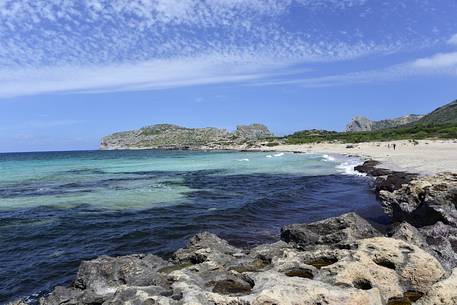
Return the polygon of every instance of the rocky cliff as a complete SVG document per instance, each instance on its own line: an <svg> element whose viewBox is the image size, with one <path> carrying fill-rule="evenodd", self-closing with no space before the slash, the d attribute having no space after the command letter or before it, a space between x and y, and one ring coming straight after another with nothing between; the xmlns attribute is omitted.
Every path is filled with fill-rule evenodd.
<svg viewBox="0 0 457 305"><path fill-rule="evenodd" d="M265 126L260 124L244 125L239 125L233 133L225 129L213 128L187 128L175 125L167 124L160 124L144 127L138 130L115 133L103 138L101 142L100 148L105 150L114 149L144 149L148 148L167 149L216 149L239 148L248 147L255 144L256 141L268 139L275 136Z"/></svg>
<svg viewBox="0 0 457 305"><path fill-rule="evenodd" d="M354 117L351 121L346 127L346 132L355 132L370 131L374 131L383 129L396 127L416 122L425 117L421 115L408 115L401 117L397 118L378 121L373 121L363 116L358 116Z"/></svg>

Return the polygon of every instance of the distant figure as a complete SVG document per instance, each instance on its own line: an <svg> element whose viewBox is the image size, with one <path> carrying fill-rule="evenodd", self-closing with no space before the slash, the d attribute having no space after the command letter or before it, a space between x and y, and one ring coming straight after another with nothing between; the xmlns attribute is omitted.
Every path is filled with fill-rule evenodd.
<svg viewBox="0 0 457 305"><path fill-rule="evenodd" d="M396 147L396 144L393 144L393 148L395 151Z"/></svg>

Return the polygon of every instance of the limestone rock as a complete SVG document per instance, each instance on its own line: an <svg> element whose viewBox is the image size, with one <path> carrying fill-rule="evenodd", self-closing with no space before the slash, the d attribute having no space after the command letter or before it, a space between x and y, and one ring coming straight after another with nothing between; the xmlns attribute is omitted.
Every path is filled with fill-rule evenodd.
<svg viewBox="0 0 457 305"><path fill-rule="evenodd" d="M377 121L373 121L363 116L357 116L353 118L346 128L346 132L354 132L373 131L396 127L416 122L423 118L425 116L412 114L396 118Z"/></svg>
<svg viewBox="0 0 457 305"><path fill-rule="evenodd" d="M402 223L394 227L393 231L391 233L391 237L393 238L402 240L409 243L417 246L420 248L424 249L428 247L427 241L425 239L421 232L410 224L406 222L402 222Z"/></svg>
<svg viewBox="0 0 457 305"><path fill-rule="evenodd" d="M309 224L296 224L285 226L281 231L281 239L289 243L293 243L302 248L322 244L339 246L344 248L348 246L357 239L373 237L382 235L364 219L354 213L349 213L341 216L320 221Z"/></svg>
<svg viewBox="0 0 457 305"><path fill-rule="evenodd" d="M360 240L357 250L336 263L323 268L322 275L323 280L338 286L348 287L352 287L364 290L369 290L375 287L379 289L382 295L386 300L394 298L400 298L407 292L406 288L421 292L425 292L444 275L444 270L438 261L432 256L426 252L415 246L402 241L390 238L380 237L375 238Z"/></svg>
<svg viewBox="0 0 457 305"><path fill-rule="evenodd" d="M193 150L244 148L254 144L257 141L275 136L265 126L260 124L244 125L238 126L235 132L230 132L226 129L214 128L188 128L170 124L159 124L145 127L138 130L120 132L104 137L101 142L100 149L143 149L147 148L166 149L195 149Z"/></svg>
<svg viewBox="0 0 457 305"><path fill-rule="evenodd" d="M417 305L453 305L457 304L457 268L453 270L452 275L448 278L444 280L433 285L423 298L418 301Z"/></svg>
<svg viewBox="0 0 457 305"><path fill-rule="evenodd" d="M166 281L158 271L168 265L163 259L153 255L131 255L116 258L105 256L100 257L94 260L82 262L73 285L75 288L91 290L98 295L105 295L114 293L119 285L144 286L152 286L164 284Z"/></svg>

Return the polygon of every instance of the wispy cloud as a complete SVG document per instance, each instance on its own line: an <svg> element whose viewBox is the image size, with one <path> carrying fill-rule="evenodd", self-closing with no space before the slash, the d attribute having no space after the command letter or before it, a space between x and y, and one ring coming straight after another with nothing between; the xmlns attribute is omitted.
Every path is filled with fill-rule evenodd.
<svg viewBox="0 0 457 305"><path fill-rule="evenodd" d="M454 45L457 46L457 33L452 36L451 37L448 41L448 42L450 45Z"/></svg>
<svg viewBox="0 0 457 305"><path fill-rule="evenodd" d="M365 0L35 0L0 0L0 97L57 92L83 92L129 90L145 90L218 83L263 81L295 73L290 68L298 64L319 63L325 64L356 59L374 55L388 55L412 47L419 48L442 42L443 38L410 30L422 20L413 21L403 16L415 10L427 18L440 18L443 30L447 31L452 21L444 17L457 5L451 1L438 11L431 2L418 1L393 1L391 5ZM452 55L443 54L431 60L445 65L453 60ZM337 20L342 15L355 23L323 22L327 20ZM396 28L386 28L386 23L396 19ZM415 65L433 65L425 59ZM454 45L454 36L448 42Z"/></svg>

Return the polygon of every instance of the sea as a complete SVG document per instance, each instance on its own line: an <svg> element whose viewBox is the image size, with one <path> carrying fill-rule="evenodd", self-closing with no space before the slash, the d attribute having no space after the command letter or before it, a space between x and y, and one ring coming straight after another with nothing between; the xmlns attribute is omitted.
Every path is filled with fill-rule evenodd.
<svg viewBox="0 0 457 305"><path fill-rule="evenodd" d="M87 151L65 152L11 153L0 154L0 305L24 296L32 303L58 285L70 285L81 261L104 255L117 256L138 253L152 253L167 258L175 250L185 245L187 239L202 231L213 232L236 246L247 248L279 240L280 227L293 223L306 223L354 211L381 226L388 222L372 189L372 181L354 171L354 166L362 162L358 158L302 153L250 152L194 152L188 151L131 150L127 151Z"/></svg>

